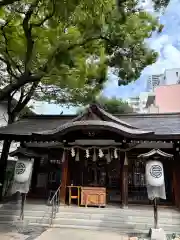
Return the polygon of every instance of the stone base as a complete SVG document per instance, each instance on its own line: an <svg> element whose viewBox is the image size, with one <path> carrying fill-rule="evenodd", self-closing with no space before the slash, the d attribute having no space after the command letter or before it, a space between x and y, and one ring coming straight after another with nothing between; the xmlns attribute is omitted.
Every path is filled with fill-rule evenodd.
<svg viewBox="0 0 180 240"><path fill-rule="evenodd" d="M150 230L150 234L151 240L167 240L166 235L163 229L161 228L157 229L151 228Z"/></svg>

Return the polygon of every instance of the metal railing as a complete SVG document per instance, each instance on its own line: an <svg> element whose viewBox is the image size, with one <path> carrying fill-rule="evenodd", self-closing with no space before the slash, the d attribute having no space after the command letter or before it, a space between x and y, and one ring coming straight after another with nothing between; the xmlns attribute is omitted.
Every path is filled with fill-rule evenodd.
<svg viewBox="0 0 180 240"><path fill-rule="evenodd" d="M51 207L50 223L51 226L53 223L53 219L55 219L56 215L59 210L60 200L60 190L61 186L59 186L59 187L54 194L49 203L49 204Z"/></svg>

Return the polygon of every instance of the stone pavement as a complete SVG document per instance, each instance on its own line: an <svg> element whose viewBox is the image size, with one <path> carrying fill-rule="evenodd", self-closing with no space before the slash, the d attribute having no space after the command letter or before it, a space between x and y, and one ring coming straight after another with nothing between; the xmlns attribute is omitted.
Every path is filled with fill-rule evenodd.
<svg viewBox="0 0 180 240"><path fill-rule="evenodd" d="M20 229L17 225L16 227L11 225L5 224L0 224L0 240L33 240L37 238L40 234L46 230L47 229L43 227L27 226L23 229Z"/></svg>
<svg viewBox="0 0 180 240"><path fill-rule="evenodd" d="M16 233L10 232L12 233L7 233L1 234L0 232L0 240L24 240L28 239L29 236L17 233Z"/></svg>
<svg viewBox="0 0 180 240"><path fill-rule="evenodd" d="M96 231L90 230L92 231L87 230L75 229L69 229L55 228L51 228L44 232L38 237L37 236L36 240L51 240L49 239L57 240L62 239L85 240L102 240L100 239L107 240L128 240L129 238L128 236L124 236L119 234L119 233L106 232L102 231Z"/></svg>

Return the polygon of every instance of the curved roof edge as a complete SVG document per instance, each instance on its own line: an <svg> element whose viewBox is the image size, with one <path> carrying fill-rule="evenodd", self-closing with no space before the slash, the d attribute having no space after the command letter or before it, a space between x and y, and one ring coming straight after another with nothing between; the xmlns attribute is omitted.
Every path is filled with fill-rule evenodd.
<svg viewBox="0 0 180 240"><path fill-rule="evenodd" d="M42 155L37 153L31 149L26 148L22 147L18 147L17 149L9 154L11 157L23 156L26 157L33 157L31 158L36 157L42 157ZM45 154L44 157L47 157Z"/></svg>
<svg viewBox="0 0 180 240"><path fill-rule="evenodd" d="M146 153L142 154L139 155L138 158L147 158L157 154L158 155L162 156L163 157L169 158L173 158L173 154L170 154L160 150L161 149L154 149Z"/></svg>
<svg viewBox="0 0 180 240"><path fill-rule="evenodd" d="M115 133L118 133L126 137L133 137L142 136L153 135L154 133L155 132L136 129L132 128L118 124L113 122L96 120L87 120L85 121L75 121L66 123L55 129L51 130L43 131L32 133L34 135L45 135L47 136L54 135L58 134L63 135L69 132L69 131L78 130L82 129L84 127L87 129L92 129L97 128L103 130L107 130L111 131Z"/></svg>

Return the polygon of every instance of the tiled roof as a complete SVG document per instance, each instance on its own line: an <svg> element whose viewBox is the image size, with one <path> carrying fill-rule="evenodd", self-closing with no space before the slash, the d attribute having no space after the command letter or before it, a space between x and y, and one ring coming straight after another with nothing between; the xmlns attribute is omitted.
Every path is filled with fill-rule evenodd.
<svg viewBox="0 0 180 240"><path fill-rule="evenodd" d="M45 130L38 132L35 133L38 135L52 135L57 133L61 133L61 134L65 133L70 130L80 129L83 127L87 128L90 127L98 128L99 130L108 129L117 133L121 134L126 137L130 137L132 134L135 138L135 136L144 135L148 135L153 133L152 131L148 131L135 128L128 127L128 125L126 126L109 121L91 120L87 120L83 121L76 121L74 122L70 121L57 127L57 128L49 130Z"/></svg>
<svg viewBox="0 0 180 240"><path fill-rule="evenodd" d="M81 121L78 116L72 115L67 116L63 115L55 116L51 115L37 115L22 119L17 122L5 127L0 128L0 134L1 138L5 135L26 136L30 136L34 133L41 134L52 134L57 132L57 130L61 131L65 128L80 125L80 123L73 123L78 121L83 122L84 125L89 124L93 124L97 126L108 125L108 127L114 127L122 131L133 134L142 133L146 131L150 132L154 132L158 137L167 138L175 137L176 139L180 139L180 113L166 114L139 114L119 115L113 116L109 114L103 110L99 112L103 115L101 120L91 120L91 122Z"/></svg>
<svg viewBox="0 0 180 240"><path fill-rule="evenodd" d="M146 114L126 115L117 116L120 118L124 121L130 124L133 124L135 127L150 131L154 131L156 135L171 134L176 134L180 135L180 113L176 113L168 114L170 113L166 114Z"/></svg>

